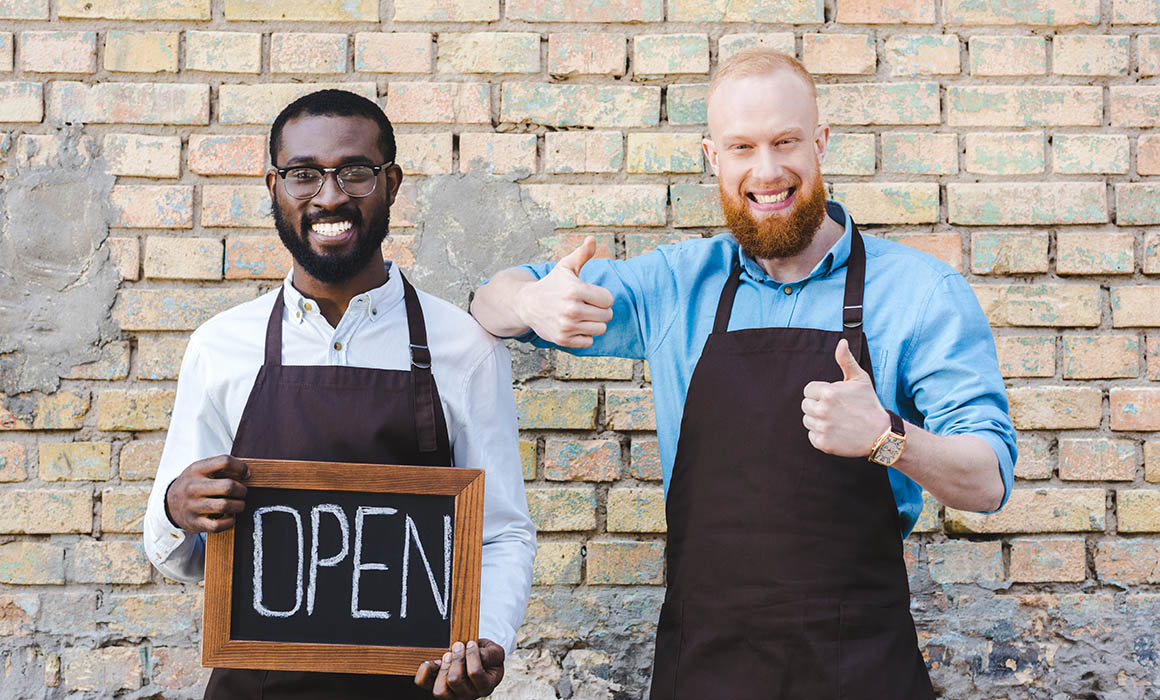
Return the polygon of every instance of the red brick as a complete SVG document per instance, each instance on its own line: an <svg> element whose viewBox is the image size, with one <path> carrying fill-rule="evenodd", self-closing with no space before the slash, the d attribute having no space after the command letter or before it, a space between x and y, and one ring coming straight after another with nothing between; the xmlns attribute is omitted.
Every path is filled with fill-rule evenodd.
<svg viewBox="0 0 1160 700"><path fill-rule="evenodd" d="M29 465L26 448L21 442L0 442L0 482L10 482L23 481L27 478Z"/></svg>
<svg viewBox="0 0 1160 700"><path fill-rule="evenodd" d="M630 448L630 467L632 476L636 479L658 481L662 479L662 472L659 454L659 445L657 439L633 437Z"/></svg>
<svg viewBox="0 0 1160 700"><path fill-rule="evenodd" d="M529 513L538 531L548 532L567 531L586 531L596 529L596 502L595 491L592 486L566 486L558 488L529 487L526 491Z"/></svg>
<svg viewBox="0 0 1160 700"><path fill-rule="evenodd" d="M254 298L256 292L252 289L224 287L200 289L122 289L114 306L113 315L124 331L162 331L193 330L217 313Z"/></svg>
<svg viewBox="0 0 1160 700"><path fill-rule="evenodd" d="M506 4L506 15L509 20L533 22L581 22L586 23L609 22L659 22L664 20L664 8L662 0L608 0L599 4L594 4L585 0L509 0ZM671 15L675 10L670 9L670 19L674 19Z"/></svg>
<svg viewBox="0 0 1160 700"><path fill-rule="evenodd" d="M560 33L549 33L548 46L548 74L565 76L580 75L608 75L617 77L625 75L627 62L627 43L626 36L618 33L594 32Z"/></svg>
<svg viewBox="0 0 1160 700"><path fill-rule="evenodd" d="M1111 86L1110 91L1109 111L1112 125L1118 127L1153 127L1160 126L1160 86L1146 85L1136 85L1132 86Z"/></svg>
<svg viewBox="0 0 1160 700"><path fill-rule="evenodd" d="M979 232L971 235L971 268L973 273L1003 275L1047 272L1049 267L1049 238L1047 233L1042 231L1020 232L1005 231L1001 232Z"/></svg>
<svg viewBox="0 0 1160 700"><path fill-rule="evenodd" d="M1121 533L1132 532L1160 532L1160 490L1149 488L1139 489L1118 489L1116 493L1116 503L1117 531Z"/></svg>
<svg viewBox="0 0 1160 700"><path fill-rule="evenodd" d="M97 403L97 428L102 431L137 430L162 430L167 429L175 395L175 391L171 389L110 389L99 392Z"/></svg>
<svg viewBox="0 0 1160 700"><path fill-rule="evenodd" d="M1137 173L1141 175L1155 175L1160 174L1160 135L1143 134L1138 137L1137 148Z"/></svg>
<svg viewBox="0 0 1160 700"><path fill-rule="evenodd" d="M843 0L837 7L837 22L843 24L935 24L935 4L925 0Z"/></svg>
<svg viewBox="0 0 1160 700"><path fill-rule="evenodd" d="M120 478L124 481L136 481L154 479L164 446L164 440L135 440L124 445L119 456L119 470Z"/></svg>
<svg viewBox="0 0 1160 700"><path fill-rule="evenodd" d="M47 534L86 533L92 531L92 495L88 489L55 489L24 489L0 491L0 533L11 534Z"/></svg>
<svg viewBox="0 0 1160 700"><path fill-rule="evenodd" d="M606 419L609 429L623 431L646 430L656 430L656 424L651 389L616 389L608 388L605 395L606 411Z"/></svg>
<svg viewBox="0 0 1160 700"><path fill-rule="evenodd" d="M606 528L608 532L662 533L666 531L666 513L664 493L661 487L650 486L633 488L614 487L609 490L607 498L607 511Z"/></svg>
<svg viewBox="0 0 1160 700"><path fill-rule="evenodd" d="M1135 477L1137 460L1137 450L1134 442L1127 440L1116 440L1104 438L1062 438L1059 443L1059 475L1061 480L1112 481L1132 481Z"/></svg>
<svg viewBox="0 0 1160 700"><path fill-rule="evenodd" d="M517 411L517 421L521 429L594 429L595 425L597 394L594 389L547 389L516 387L515 392Z"/></svg>
<svg viewBox="0 0 1160 700"><path fill-rule="evenodd" d="M1064 350L1064 378L1071 379L1117 378L1136 377L1139 373L1139 342L1136 336L1120 335L1084 336L1065 336L1063 340Z"/></svg>
<svg viewBox="0 0 1160 700"><path fill-rule="evenodd" d="M433 45L432 35L427 32L376 32L355 34L355 70L361 72L394 73L429 73L432 69Z"/></svg>
<svg viewBox="0 0 1160 700"><path fill-rule="evenodd" d="M947 507L945 516L948 532L988 534L1006 533L1069 532L1102 531L1105 525L1105 491L1101 488L1037 488L1014 488L1002 512L991 514L970 513Z"/></svg>
<svg viewBox="0 0 1160 700"><path fill-rule="evenodd" d="M101 493L101 532L106 533L142 533L142 526L150 491L149 487L120 487L118 488L106 488Z"/></svg>
<svg viewBox="0 0 1160 700"><path fill-rule="evenodd" d="M1110 426L1112 430L1131 431L1149 431L1160 430L1160 388L1133 387L1129 388L1112 387L1109 392L1110 414Z"/></svg>
<svg viewBox="0 0 1160 700"><path fill-rule="evenodd" d="M1015 465L1014 472L1015 477L1019 479L1048 479L1052 477L1054 472L1054 460L1051 454L1051 442L1047 438L1033 435L1018 435L1017 440L1018 459Z"/></svg>
<svg viewBox="0 0 1160 700"><path fill-rule="evenodd" d="M1061 232L1057 233L1056 271L1061 275L1072 274L1131 274L1134 270L1134 235L1130 233L1084 232Z"/></svg>
<svg viewBox="0 0 1160 700"><path fill-rule="evenodd" d="M587 582L591 585L628 585L663 584L664 555L664 544L658 541L594 540L587 544L588 555L587 562Z"/></svg>
<svg viewBox="0 0 1160 700"><path fill-rule="evenodd" d="M43 91L41 83L17 81L0 82L0 123L6 123L25 122L38 123L42 121L44 116L44 106Z"/></svg>
<svg viewBox="0 0 1160 700"><path fill-rule="evenodd" d="M190 171L202 175L246 175L261 176L266 170L266 137L259 135L226 135L194 134L189 136L189 150L188 163Z"/></svg>
<svg viewBox="0 0 1160 700"><path fill-rule="evenodd" d="M1016 429L1061 429L1098 428L1102 415L1102 393L1098 388L1076 387L1029 386L1011 388L1008 393L1011 406L1010 413Z"/></svg>
<svg viewBox="0 0 1160 700"><path fill-rule="evenodd" d="M1054 336L999 336L995 338L1000 370L1004 377L1050 377L1055 375L1055 355L1056 345Z"/></svg>
<svg viewBox="0 0 1160 700"><path fill-rule="evenodd" d="M385 110L392 123L444 123L489 124L491 119L490 87L485 83L453 82L391 82L388 86Z"/></svg>
<svg viewBox="0 0 1160 700"><path fill-rule="evenodd" d="M1001 542L983 542L950 541L927 544L928 564L932 580L938 584L963 583L993 584L1003 580L1002 547Z"/></svg>
<svg viewBox="0 0 1160 700"><path fill-rule="evenodd" d="M1079 538L1019 538L1011 541L1011 580L1015 582L1037 583L1050 582L1082 582L1086 576L1086 560L1084 539Z"/></svg>
<svg viewBox="0 0 1160 700"><path fill-rule="evenodd" d="M24 31L19 36L19 63L21 70L31 72L62 73L94 73L96 69L96 32L88 31Z"/></svg>
<svg viewBox="0 0 1160 700"><path fill-rule="evenodd" d="M32 392L13 401L0 393L0 430L69 430L81 428L90 406L90 395L88 391L82 392L61 389L52 394L45 395L38 392ZM19 401L21 405L21 412L30 414L31 422L13 413L8 403Z"/></svg>
<svg viewBox="0 0 1160 700"><path fill-rule="evenodd" d="M1146 341L1146 352L1147 378L1151 381L1160 380L1160 336L1148 335Z"/></svg>
<svg viewBox="0 0 1160 700"><path fill-rule="evenodd" d="M209 123L209 85L193 83L150 83L104 82L93 84L63 81L50 82L47 96L48 114L54 120L95 124L152 124L205 125Z"/></svg>
<svg viewBox="0 0 1160 700"><path fill-rule="evenodd" d="M1118 328L1123 327L1160 326L1160 285L1134 285L1116 287L1111 290L1111 302L1113 326Z"/></svg>
<svg viewBox="0 0 1160 700"><path fill-rule="evenodd" d="M224 273L226 279L283 279L291 268L292 258L277 236L257 235L231 235L226 238L225 250Z"/></svg>
<svg viewBox="0 0 1160 700"><path fill-rule="evenodd" d="M138 379L149 381L173 380L178 378L178 374L188 338L185 334L138 334L138 362L137 373Z"/></svg>
<svg viewBox="0 0 1160 700"><path fill-rule="evenodd" d="M112 190L111 201L116 212L115 225L127 228L193 228L193 187L186 185L115 185Z"/></svg>
<svg viewBox="0 0 1160 700"><path fill-rule="evenodd" d="M1160 583L1160 540L1139 538L1117 538L1101 540L1097 543L1094 556L1096 572L1100 582L1123 587L1139 585Z"/></svg>
<svg viewBox="0 0 1160 700"><path fill-rule="evenodd" d="M620 444L614 440L576 440L549 438L546 442L544 457L544 478L550 481L613 481L619 478L621 473Z"/></svg>
<svg viewBox="0 0 1160 700"><path fill-rule="evenodd" d="M275 32L271 35L270 46L270 73L311 74L329 74L344 73L346 69L347 49L347 34L327 33L297 33Z"/></svg>

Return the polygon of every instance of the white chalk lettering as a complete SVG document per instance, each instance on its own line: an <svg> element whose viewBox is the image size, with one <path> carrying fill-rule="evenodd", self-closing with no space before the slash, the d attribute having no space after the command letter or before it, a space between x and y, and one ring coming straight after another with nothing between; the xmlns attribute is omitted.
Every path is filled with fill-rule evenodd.
<svg viewBox="0 0 1160 700"><path fill-rule="evenodd" d="M286 506L264 506L255 510L253 516L253 563L254 567L253 578L253 605L256 612L265 617L288 617L294 615L301 607L303 595L303 552L304 540L302 518L296 510ZM277 611L267 608L263 603L263 516L273 512L289 513L294 519L297 533L297 572L295 604L290 611Z"/></svg>
<svg viewBox="0 0 1160 700"><path fill-rule="evenodd" d="M444 515L444 534L443 543L444 547L443 568L444 573L443 592L441 596L429 562L421 542L416 524L410 516L406 516L406 525L404 533L404 543L401 602L400 617L407 618L408 604L408 580L410 553L410 543L413 538L426 571L436 605L443 618L447 618L447 605L449 592L452 534L450 516Z"/></svg>
<svg viewBox="0 0 1160 700"><path fill-rule="evenodd" d="M336 504L322 504L312 507L311 514L312 535L309 578L307 588L307 615L312 615L314 610L317 580L317 572L319 567L334 567L347 556L349 549L349 525L347 517L341 507ZM324 512L332 514L337 520L341 530L341 537L342 549L338 554L319 560L318 548L319 544L320 515Z"/></svg>
<svg viewBox="0 0 1160 700"><path fill-rule="evenodd" d="M351 613L353 618L370 618L389 619L391 615L388 611L374 610L364 610L359 608L359 588L361 572L367 570L385 571L389 568L386 564L373 562L363 563L362 558L364 521L365 516L392 515L397 512L395 508L359 506L356 512L355 537L351 601Z"/></svg>

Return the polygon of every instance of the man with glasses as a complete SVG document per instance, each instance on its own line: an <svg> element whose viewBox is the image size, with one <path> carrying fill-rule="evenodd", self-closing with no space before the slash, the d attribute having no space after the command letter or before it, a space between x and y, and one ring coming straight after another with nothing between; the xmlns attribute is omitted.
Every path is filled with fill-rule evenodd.
<svg viewBox="0 0 1160 700"><path fill-rule="evenodd" d="M293 259L293 268L279 289L216 316L192 334L182 365L171 424L144 524L145 549L152 563L169 578L195 582L204 575L204 534L231 529L245 505L246 458L471 467L485 470L480 639L456 641L449 653L421 665L414 678L349 674L215 669L206 691L207 699L376 698L476 698L489 695L502 678L504 655L513 648L528 598L535 543L522 485L508 352L457 306L415 290L380 251L401 179L391 124L376 103L347 91L325 90L302 97L285 108L273 123L270 136L271 167L266 176L276 228Z"/></svg>

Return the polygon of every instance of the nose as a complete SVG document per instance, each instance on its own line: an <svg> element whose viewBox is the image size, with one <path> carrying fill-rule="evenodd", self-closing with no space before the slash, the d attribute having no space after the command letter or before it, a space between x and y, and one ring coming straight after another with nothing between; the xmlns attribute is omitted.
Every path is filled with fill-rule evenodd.
<svg viewBox="0 0 1160 700"><path fill-rule="evenodd" d="M784 179L785 171L773 148L762 147L757 150L757 156L752 175L754 180L761 183L771 183Z"/></svg>
<svg viewBox="0 0 1160 700"><path fill-rule="evenodd" d="M311 202L314 206L325 209L333 209L345 203L349 200L349 196L338 186L337 173L332 172L325 174L323 181L321 190L313 197Z"/></svg>

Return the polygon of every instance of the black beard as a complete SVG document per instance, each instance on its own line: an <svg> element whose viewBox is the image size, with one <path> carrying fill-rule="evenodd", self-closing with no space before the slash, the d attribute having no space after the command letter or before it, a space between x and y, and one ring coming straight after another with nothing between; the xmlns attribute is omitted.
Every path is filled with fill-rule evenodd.
<svg viewBox="0 0 1160 700"><path fill-rule="evenodd" d="M294 228L283 214L276 202L272 202L273 218L279 237L294 259L310 276L325 284L338 284L351 279L366 267L387 236L389 229L389 207L383 207L381 216L376 216L367 228L361 228L362 218L357 208L342 210L329 214L324 218L334 219L337 215L351 221L353 227L362 232L354 249L348 253L339 255L321 255L312 250L304 234L320 218L303 216L298 229Z"/></svg>

